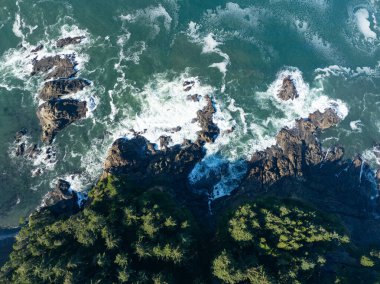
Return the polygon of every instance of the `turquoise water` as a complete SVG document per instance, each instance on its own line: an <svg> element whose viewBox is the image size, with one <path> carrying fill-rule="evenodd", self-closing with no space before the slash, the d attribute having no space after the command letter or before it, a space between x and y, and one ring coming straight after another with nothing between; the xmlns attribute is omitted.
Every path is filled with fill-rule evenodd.
<svg viewBox="0 0 380 284"><path fill-rule="evenodd" d="M145 136L155 143L161 134L170 134L176 144L184 138L196 138L197 125L190 122L206 101L190 102L186 100L188 94L212 95L218 110L214 118L222 132L214 145L208 145L208 157L191 174L190 179L195 180L213 168L219 169L221 164L230 161L230 167L216 188L225 194L229 192L244 171L244 167L237 161L272 144L276 133L281 127L291 126L295 118L307 116L309 112L334 106L344 120L339 126L322 133L322 142L325 147L336 144L345 145L347 156L363 152L366 160L376 167L378 162L372 153L373 145L380 142L380 6L379 0L366 1L310 0L234 1L173 0L105 1L64 0L59 1L1 0L0 13L0 226L12 226L39 205L44 194L54 186L54 179L65 178L71 182L74 189L87 190L99 175L106 152L113 140L121 136L131 136L131 130L146 131ZM39 104L37 94L42 82L41 78L30 77L31 49L41 43L46 47L38 56L60 53L75 53L80 64L79 75L92 81L92 86L77 96L90 102L91 108L88 117L66 128L58 134L52 146L57 158L47 161L42 153L35 161L12 156L15 132L23 128L29 129L29 143L37 142L41 133L35 112ZM299 100L286 103L277 100L276 95L282 80L287 74L293 78L300 94ZM54 49L56 39L85 34L86 40L78 46L69 46L62 50ZM196 83L189 93L183 90L183 82L190 78ZM171 134L170 129L178 126L183 127L179 133ZM39 177L32 174L39 169L43 172ZM235 132L227 133L233 126Z"/></svg>

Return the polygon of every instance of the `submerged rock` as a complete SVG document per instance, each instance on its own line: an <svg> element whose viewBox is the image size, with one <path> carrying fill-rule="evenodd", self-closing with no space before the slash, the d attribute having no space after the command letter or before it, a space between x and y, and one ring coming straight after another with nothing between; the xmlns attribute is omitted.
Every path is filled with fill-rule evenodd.
<svg viewBox="0 0 380 284"><path fill-rule="evenodd" d="M75 37L70 37L59 39L56 43L57 48L61 48L68 45L77 44L81 43L85 36L79 36Z"/></svg>
<svg viewBox="0 0 380 284"><path fill-rule="evenodd" d="M282 87L278 94L276 95L281 99L285 101L292 100L293 100L299 97L298 93L293 81L290 76L287 76L283 81Z"/></svg>
<svg viewBox="0 0 380 284"><path fill-rule="evenodd" d="M40 121L42 128L42 141L44 142L51 143L58 131L62 130L64 128L75 121L85 117L87 111L86 102L81 102L76 100L70 99L63 99L61 100L53 99L43 104L38 108L37 115Z"/></svg>
<svg viewBox="0 0 380 284"><path fill-rule="evenodd" d="M45 82L44 86L40 92L39 96L41 99L46 101L50 99L58 98L62 96L70 94L75 93L82 90L86 87L90 85L90 82L87 80L79 78L74 78L72 79L61 79Z"/></svg>
<svg viewBox="0 0 380 284"><path fill-rule="evenodd" d="M68 78L73 76L77 73L76 69L77 63L74 55L54 55L56 56L43 57L42 59L38 59L33 60L33 67L32 76L39 73L49 73L45 77L45 79L58 78Z"/></svg>

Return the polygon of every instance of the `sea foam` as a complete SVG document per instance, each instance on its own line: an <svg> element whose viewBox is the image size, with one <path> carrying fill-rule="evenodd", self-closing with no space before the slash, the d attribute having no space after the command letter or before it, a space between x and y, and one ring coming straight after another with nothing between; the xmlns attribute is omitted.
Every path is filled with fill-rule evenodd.
<svg viewBox="0 0 380 284"><path fill-rule="evenodd" d="M377 38L377 36L376 32L371 29L371 23L369 19L369 15L370 17L368 10L364 8L362 8L355 12L357 24L360 31L365 37L367 39L372 39L372 40Z"/></svg>

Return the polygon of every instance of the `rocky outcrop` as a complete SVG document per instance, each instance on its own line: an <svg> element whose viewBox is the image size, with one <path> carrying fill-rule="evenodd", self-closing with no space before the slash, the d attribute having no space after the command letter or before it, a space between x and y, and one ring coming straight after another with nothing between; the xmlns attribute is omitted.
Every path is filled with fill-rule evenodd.
<svg viewBox="0 0 380 284"><path fill-rule="evenodd" d="M85 36L79 36L75 37L69 37L60 39L56 42L56 46L57 48L61 48L66 46L68 45L77 44L81 43Z"/></svg>
<svg viewBox="0 0 380 284"><path fill-rule="evenodd" d="M106 174L121 175L125 176L128 181L140 184L164 184L166 185L174 183L180 180L185 181L188 175L195 165L203 158L205 153L203 148L200 144L187 141L181 145L176 145L170 148L166 147L161 150L156 149L156 145L151 143L142 136L138 136L132 139L120 138L113 143L106 160L104 167Z"/></svg>
<svg viewBox="0 0 380 284"><path fill-rule="evenodd" d="M44 197L41 210L48 210L54 214L58 215L62 215L62 214L70 216L76 213L81 209L78 203L78 197L77 193L70 189L70 183L61 179L59 179L56 186L54 190L50 192Z"/></svg>
<svg viewBox="0 0 380 284"><path fill-rule="evenodd" d="M293 81L290 76L288 76L283 80L282 87L278 94L276 95L281 99L285 101L292 100L293 100L299 97L297 90Z"/></svg>
<svg viewBox="0 0 380 284"><path fill-rule="evenodd" d="M90 82L87 80L79 78L74 78L70 79L61 79L49 81L45 83L38 96L43 100L47 101L51 99L55 99L66 95L75 93L82 90L86 87L90 85Z"/></svg>
<svg viewBox="0 0 380 284"><path fill-rule="evenodd" d="M73 76L77 73L76 67L77 63L74 55L56 55L54 56L44 57L40 59L33 60L33 67L32 76L41 73L48 73L44 76L45 80L55 78L69 78Z"/></svg>
<svg viewBox="0 0 380 284"><path fill-rule="evenodd" d="M315 125L318 129L322 130L327 129L333 126L338 124L341 120L340 118L334 110L330 108L329 108L322 113L319 110L309 115L309 119L313 125Z"/></svg>
<svg viewBox="0 0 380 284"><path fill-rule="evenodd" d="M43 104L38 108L37 115L40 121L42 129L42 141L45 142L51 143L59 130L61 130L68 125L84 117L85 117L87 109L86 102L82 102L75 100L69 99L65 99L59 100L53 99Z"/></svg>
<svg viewBox="0 0 380 284"><path fill-rule="evenodd" d="M85 117L87 111L86 102L68 98L58 100L64 96L68 96L82 90L91 84L88 80L80 78L74 78L78 72L75 54L64 54L45 57L39 59L35 58L32 62L33 66L33 71L30 75L45 74L44 79L50 81L46 81L41 89L39 96L42 100L47 101L38 108L37 113L42 129L42 142L51 143L58 131L77 120L81 118ZM57 47L63 47L70 44L77 44L81 42L84 37L81 36L77 37L71 37L60 39L56 42ZM17 154L22 156L25 152L25 144L21 143ZM39 52L44 46L39 46L32 50L32 53Z"/></svg>
<svg viewBox="0 0 380 284"><path fill-rule="evenodd" d="M214 142L218 135L219 135L220 131L216 124L213 121L213 116L216 111L211 99L208 95L205 98L207 102L206 106L201 110L200 109L197 113L197 121L199 124L202 130L198 132L198 141L202 142L203 143L210 143Z"/></svg>
<svg viewBox="0 0 380 284"><path fill-rule="evenodd" d="M311 166L319 165L324 162L331 162L340 160L344 154L343 149L339 147L330 149L326 152L322 151L322 148L316 136L318 130L322 130L337 124L340 120L332 109L327 109L323 114L318 111L309 115L309 119L300 119L296 121L296 126L291 129L285 128L280 131L276 138L276 145L269 148L264 151L255 152L250 161L250 165L249 178L256 180L260 180L262 184L272 184L285 177L301 177Z"/></svg>

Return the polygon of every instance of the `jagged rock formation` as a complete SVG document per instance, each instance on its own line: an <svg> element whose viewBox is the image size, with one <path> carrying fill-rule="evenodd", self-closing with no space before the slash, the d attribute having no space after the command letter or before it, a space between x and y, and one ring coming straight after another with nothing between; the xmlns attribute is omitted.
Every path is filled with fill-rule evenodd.
<svg viewBox="0 0 380 284"><path fill-rule="evenodd" d="M213 205L215 211L222 210L227 206L264 196L271 196L297 199L310 204L323 211L337 214L347 227L355 241L367 244L378 241L380 237L380 224L375 220L380 212L375 173L360 157L356 157L352 160L343 160L344 151L342 147L336 147L324 150L317 138L318 131L332 126L339 122L339 118L331 108L322 113L318 111L310 115L308 119L300 119L296 121L295 127L291 129L285 128L280 131L276 138L277 144L263 151L256 152L248 162L248 172L246 177L232 196L216 201Z"/></svg>
<svg viewBox="0 0 380 284"><path fill-rule="evenodd" d="M36 58L33 62L33 71L31 74L32 76L41 73L47 73L44 78L46 80L54 78L68 78L74 76L77 72L76 67L78 64L75 59L75 55L56 55L54 56L44 57L38 60Z"/></svg>
<svg viewBox="0 0 380 284"><path fill-rule="evenodd" d="M332 109L328 109L323 113L317 112L310 114L309 119L300 119L296 121L296 126L291 129L284 128L278 134L276 138L277 145L270 147L264 151L260 151L254 154L250 161L251 169L249 173L249 177L254 177L260 179L263 184L271 184L284 177L291 176L303 176L305 169L314 165L318 165L327 159L330 161L336 161L342 158L343 154L343 149L339 148L334 149L330 149L328 154L323 152L320 144L316 136L318 129L327 129L341 120Z"/></svg>
<svg viewBox="0 0 380 284"><path fill-rule="evenodd" d="M78 212L80 208L78 204L78 198L77 193L70 189L70 183L61 179L59 179L56 186L54 190L48 193L43 200L42 210L48 208L48 210L57 215L65 214L69 216Z"/></svg>
<svg viewBox="0 0 380 284"><path fill-rule="evenodd" d="M283 81L282 87L278 94L276 95L281 99L285 101L292 100L293 100L299 97L299 95L293 81L290 76L287 76Z"/></svg>
<svg viewBox="0 0 380 284"><path fill-rule="evenodd" d="M85 117L87 111L86 102L82 102L74 99L68 99L58 100L63 96L67 96L82 90L91 84L88 80L80 78L75 78L77 71L77 63L75 59L75 54L65 54L45 57L33 60L33 71L31 76L42 73L46 73L44 80L53 79L53 80L45 82L40 92L39 97L46 102L38 108L37 113L42 129L42 142L51 143L58 131L77 120ZM60 39L56 42L57 47L63 47L70 44L79 44L85 36L71 37ZM44 46L39 46L31 51L35 53L41 50ZM20 155L24 154L23 144L20 144Z"/></svg>
<svg viewBox="0 0 380 284"><path fill-rule="evenodd" d="M104 165L105 173L109 173L115 175L125 175L128 181L143 184L147 183L152 184L170 184L179 180L186 180L188 175L195 165L203 158L205 153L203 147L198 143L192 143L188 141L187 144L178 145L162 150L156 150L155 145L151 143L142 136L138 136L130 140L123 138L116 140L113 144Z"/></svg>
<svg viewBox="0 0 380 284"><path fill-rule="evenodd" d="M84 117L85 117L87 111L86 102L81 102L77 100L68 99L64 99L60 100L53 99L43 104L38 108L37 115L40 121L42 128L42 141L44 142L51 143L58 131L62 130L66 126Z"/></svg>
<svg viewBox="0 0 380 284"><path fill-rule="evenodd" d="M87 80L79 78L75 78L71 79L61 79L45 82L45 83L39 94L39 97L43 100L47 101L48 100L57 98L70 94L75 93L82 90L86 87L90 85L90 82Z"/></svg>
<svg viewBox="0 0 380 284"><path fill-rule="evenodd" d="M329 108L322 113L318 110L315 112L309 115L309 119L314 126L321 130L327 129L333 126L338 124L341 120L334 110L330 108Z"/></svg>
<svg viewBox="0 0 380 284"><path fill-rule="evenodd" d="M69 37L60 39L56 42L56 46L57 48L61 48L66 46L68 45L77 44L81 43L85 36L79 36L75 37Z"/></svg>
<svg viewBox="0 0 380 284"><path fill-rule="evenodd" d="M219 135L220 131L219 129L213 121L213 116L216 111L213 105L211 98L208 96L205 97L207 104L204 109L198 111L197 114L197 120L202 130L198 132L198 141L207 142L205 143L210 143L214 142L217 136Z"/></svg>
<svg viewBox="0 0 380 284"><path fill-rule="evenodd" d="M203 147L204 144L214 142L219 133L219 129L213 121L213 115L215 111L211 98L206 96L207 103L205 107L197 112L197 120L201 128L198 134L198 139L194 142L186 140L180 145L169 146L172 137L166 136L160 136L160 146L161 150L157 150L157 145L151 143L143 137L138 135L134 138L129 140L124 138L120 138L114 142L110 150L104 166L105 174L122 175L126 175L129 181L154 183L173 184L179 180L186 184L187 177L196 164L202 160L205 154Z"/></svg>

